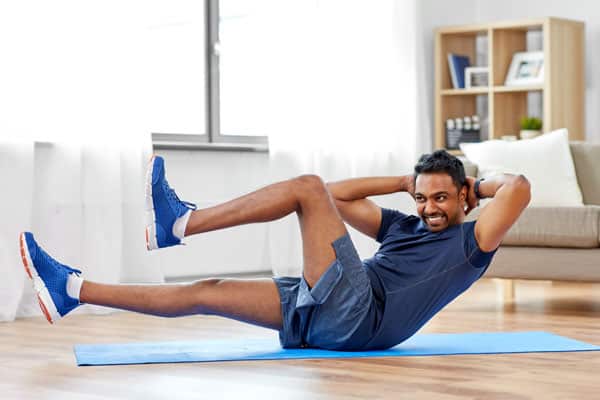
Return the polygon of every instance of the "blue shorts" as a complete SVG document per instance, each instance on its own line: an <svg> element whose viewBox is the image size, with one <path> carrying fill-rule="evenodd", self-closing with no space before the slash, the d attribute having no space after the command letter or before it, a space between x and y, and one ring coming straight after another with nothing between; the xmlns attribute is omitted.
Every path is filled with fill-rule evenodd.
<svg viewBox="0 0 600 400"><path fill-rule="evenodd" d="M282 310L283 327L279 334L280 344L285 348L311 347L335 350L359 350L366 345L375 333L379 314L373 295L370 280L350 238L347 234L335 240L332 244L337 257L311 289L303 277L273 277L279 291Z"/></svg>

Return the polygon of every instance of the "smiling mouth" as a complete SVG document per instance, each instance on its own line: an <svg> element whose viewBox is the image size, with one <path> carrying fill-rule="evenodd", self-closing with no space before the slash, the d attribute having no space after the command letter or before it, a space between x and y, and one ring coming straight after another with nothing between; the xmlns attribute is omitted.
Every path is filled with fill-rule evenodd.
<svg viewBox="0 0 600 400"><path fill-rule="evenodd" d="M425 217L425 220L428 224L433 225L438 225L442 223L445 219L445 217L440 215L436 216Z"/></svg>

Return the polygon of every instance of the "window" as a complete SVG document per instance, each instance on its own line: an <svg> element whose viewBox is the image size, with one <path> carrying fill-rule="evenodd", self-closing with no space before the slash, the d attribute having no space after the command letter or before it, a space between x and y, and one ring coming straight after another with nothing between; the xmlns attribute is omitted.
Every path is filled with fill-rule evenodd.
<svg viewBox="0 0 600 400"><path fill-rule="evenodd" d="M206 0L202 2L186 0L163 2L162 9L155 12L157 23L150 25L150 45L152 56L152 68L158 78L152 82L154 108L150 117L154 143L158 146L169 147L195 146L202 147L265 150L267 142L267 132L262 123L268 119L266 79L268 71L268 50L269 36L274 34L269 28L267 10L274 0Z"/></svg>

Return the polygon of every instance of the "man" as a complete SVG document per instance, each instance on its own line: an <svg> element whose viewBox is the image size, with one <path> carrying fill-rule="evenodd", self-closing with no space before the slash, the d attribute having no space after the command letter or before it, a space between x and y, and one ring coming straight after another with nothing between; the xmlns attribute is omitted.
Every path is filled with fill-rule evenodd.
<svg viewBox="0 0 600 400"><path fill-rule="evenodd" d="M85 281L79 275L80 271L64 265L53 259L38 246L31 233L22 233L20 239L21 253L27 274L33 279L41 308L50 322L56 321L83 302L168 317L196 314L218 315L278 330L282 347L315 347L340 350L356 350L388 348L405 340L422 327L429 319L483 275L503 237L530 201L530 185L525 177L506 174L479 181L466 176L461 160L441 150L421 157L412 175L397 177L373 177L352 179L326 184L316 175L304 175L264 187L254 192L214 207L198 210L192 204L180 201L165 179L164 160L156 156L151 160L146 183L147 208L151 218L146 230L147 247L151 250L179 244L184 237L243 224L272 221L295 212L299 219L303 244L303 276L248 280L236 279L208 279L182 285L109 285ZM406 191L416 200L418 217L379 207L366 197ZM344 221L382 244L374 257L361 261L347 232ZM480 198L494 198L482 211L476 222L463 222L466 214L476 207Z"/></svg>

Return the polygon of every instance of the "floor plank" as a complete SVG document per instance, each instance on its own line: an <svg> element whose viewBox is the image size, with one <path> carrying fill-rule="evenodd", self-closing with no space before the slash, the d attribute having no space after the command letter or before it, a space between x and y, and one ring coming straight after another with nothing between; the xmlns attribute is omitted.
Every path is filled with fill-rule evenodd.
<svg viewBox="0 0 600 400"><path fill-rule="evenodd" d="M302 399L362 398L379 399L406 397L413 399L534 399L597 398L600 391L600 352L527 354L303 360L254 361L93 367L76 367L72 348L74 344L207 339L219 338L276 337L276 332L216 317L198 316L174 319L164 319L120 312L107 315L74 315L51 327L42 317L0 324L0 398L5 399L102 399L227 398L262 399L269 398ZM543 330L600 345L600 284L585 284L517 281L516 304L504 305L498 298L501 288L497 280L484 279L431 320L422 332L463 332Z"/></svg>

